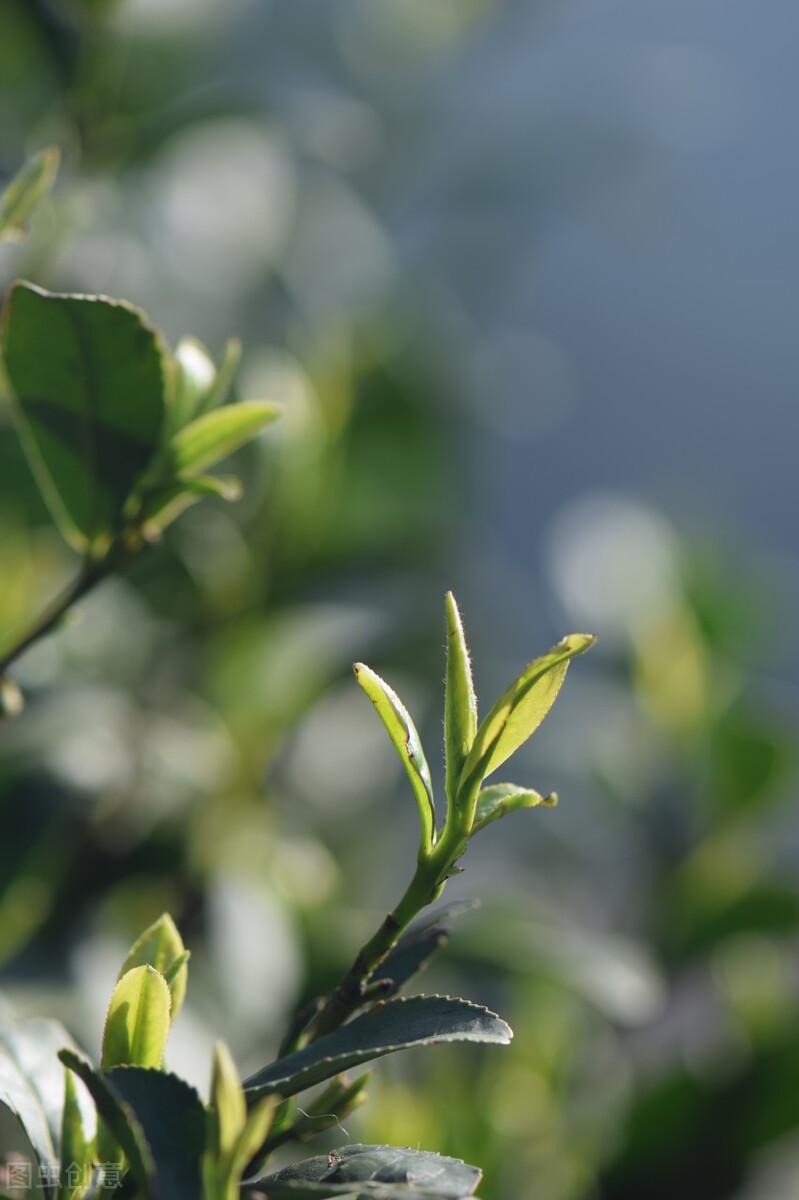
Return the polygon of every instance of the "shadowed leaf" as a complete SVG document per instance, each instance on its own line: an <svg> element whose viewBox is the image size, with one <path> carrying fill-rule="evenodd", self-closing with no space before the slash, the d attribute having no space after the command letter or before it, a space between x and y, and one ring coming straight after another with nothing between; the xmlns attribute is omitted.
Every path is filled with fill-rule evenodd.
<svg viewBox="0 0 799 1200"><path fill-rule="evenodd" d="M506 1044L512 1039L512 1032L507 1024L490 1010L462 999L442 996L417 996L382 1002L360 1017L311 1043L304 1048L265 1067L244 1083L249 1099L271 1092L289 1096L357 1065L403 1049L443 1042L467 1041Z"/></svg>
<svg viewBox="0 0 799 1200"><path fill-rule="evenodd" d="M19 241L24 235L27 223L37 205L51 189L56 177L60 160L60 151L55 145L40 151L28 160L0 195L0 241Z"/></svg>
<svg viewBox="0 0 799 1200"><path fill-rule="evenodd" d="M290 1166L254 1181L273 1200L298 1200L346 1195L383 1200L410 1200L414 1197L434 1197L438 1200L461 1200L473 1194L481 1179L481 1171L455 1159L428 1152L378 1145L355 1145L340 1148L329 1155L320 1155Z"/></svg>
<svg viewBox="0 0 799 1200"><path fill-rule="evenodd" d="M126 304L99 297L53 294L20 282L11 291L2 316L2 349L21 439L46 500L67 539L80 552L103 553L120 526L124 506L157 450L165 414L164 356L159 335L146 324L142 313Z"/></svg>

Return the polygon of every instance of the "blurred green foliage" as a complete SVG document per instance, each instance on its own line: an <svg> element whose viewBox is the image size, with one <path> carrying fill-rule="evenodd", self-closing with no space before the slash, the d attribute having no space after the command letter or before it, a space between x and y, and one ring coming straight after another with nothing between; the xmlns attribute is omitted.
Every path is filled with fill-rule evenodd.
<svg viewBox="0 0 799 1200"><path fill-rule="evenodd" d="M243 503L193 512L126 577L90 599L84 617L20 664L29 706L22 722L0 726L0 939L4 990L15 1003L60 1013L88 1045L98 1022L91 991L105 997L119 948L167 907L193 949L194 997L175 1031L177 1064L191 1063L223 1015L239 1056L256 1058L293 1005L331 983L392 893L392 878L370 876L370 843L395 837L398 855L412 852L412 814L378 786L389 760L348 674L359 656L432 692L443 633L427 623L468 535L460 525L470 451L455 432L445 364L417 321L387 244L357 196L358 157L315 137L278 106L247 53L248 38L275 70L282 47L260 45L266 27L247 7L227 18L211 7L126 3L6 0L0 44L0 167L10 176L27 152L56 141L64 148L63 175L28 244L3 253L0 286L23 274L47 286L112 291L143 305L174 340L193 330L217 353L231 332L244 340L243 390L283 402L287 415L271 441L244 450L236 466L248 484ZM778 682L767 581L750 583L736 554L665 538L666 576L653 556L664 523L647 524L640 544L621 520L612 544L585 519L572 560L552 565L556 604L603 635L597 659L547 738L563 804L516 835L489 831L461 889L494 896L464 923L428 982L500 1005L517 1032L513 1057L451 1054L385 1067L356 1131L364 1139L430 1147L483 1165L485 1200L781 1199L799 1191L799 1045L795 705ZM74 568L53 532L7 423L0 430L0 631L12 631ZM405 20L402 53L442 54L483 5L468 5L432 30L419 5L397 4ZM515 866L498 869L492 837L512 837ZM578 746L568 737L569 711L582 711L589 733ZM356 911L371 885L375 914Z"/></svg>

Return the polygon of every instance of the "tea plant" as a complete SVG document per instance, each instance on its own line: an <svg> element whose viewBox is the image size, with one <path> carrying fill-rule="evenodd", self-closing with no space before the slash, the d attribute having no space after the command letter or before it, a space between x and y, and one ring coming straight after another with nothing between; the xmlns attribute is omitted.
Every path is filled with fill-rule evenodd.
<svg viewBox="0 0 799 1200"><path fill-rule="evenodd" d="M230 1200L242 1194L281 1200L347 1196L391 1200L425 1197L456 1200L472 1195L480 1180L480 1169L426 1151L354 1144L271 1171L266 1164L275 1151L332 1127L365 1100L368 1076L353 1070L399 1050L447 1042L509 1043L513 1034L505 1021L485 1007L459 997L403 993L446 938L450 913L422 914L438 899L475 834L513 810L555 803L557 799L511 783L484 783L535 732L555 701L571 660L592 645L592 636L574 633L527 666L480 722L467 645L453 595L446 597L447 659L444 702L445 806L439 814L425 752L412 718L395 692L367 665L355 664L355 678L373 704L403 764L418 811L420 833L415 868L403 896L359 952L337 986L296 1015L275 1058L243 1082L223 1042L214 1051L208 1104L165 1065L168 1035L186 996L189 955L171 918L165 914L139 937L122 965L107 1011L99 1066L91 1063L56 1021L0 1020L0 1100L15 1114L29 1139L43 1194L61 1200L118 1195L146 1200ZM74 584L3 651L0 676L35 642L51 632L89 590L141 553L187 506L210 494L232 499L237 485L203 473L257 433L277 414L267 402L225 404L239 350L231 344L218 370L200 343L185 339L173 354L136 308L101 297L51 294L26 283L16 283L2 311L2 372L23 446L54 518L83 563ZM51 156L26 169L0 207L15 233L51 180ZM6 678L3 692L7 715L21 706L16 686ZM319 1088L299 1107L298 1095Z"/></svg>

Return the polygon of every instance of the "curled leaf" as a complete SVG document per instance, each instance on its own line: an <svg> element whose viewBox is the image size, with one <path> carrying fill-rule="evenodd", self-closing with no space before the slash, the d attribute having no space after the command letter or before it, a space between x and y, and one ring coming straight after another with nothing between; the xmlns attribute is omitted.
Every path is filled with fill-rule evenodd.
<svg viewBox="0 0 799 1200"><path fill-rule="evenodd" d="M421 829L421 847L425 852L432 848L435 836L435 806L430 772L418 733L410 715L398 696L379 675L363 663L356 663L353 668L357 682L376 708L385 728L403 763L417 803Z"/></svg>
<svg viewBox="0 0 799 1200"><path fill-rule="evenodd" d="M447 630L447 660L445 690L445 714L444 718L446 773L446 790L451 803L455 801L458 781L477 730L477 703L473 683L468 651L460 615L454 596L448 591L446 598Z"/></svg>
<svg viewBox="0 0 799 1200"><path fill-rule="evenodd" d="M557 795L554 793L544 796L531 789L526 789L510 783L500 783L481 790L478 799L471 833L475 833L490 823L515 810L540 806L553 807L557 804Z"/></svg>

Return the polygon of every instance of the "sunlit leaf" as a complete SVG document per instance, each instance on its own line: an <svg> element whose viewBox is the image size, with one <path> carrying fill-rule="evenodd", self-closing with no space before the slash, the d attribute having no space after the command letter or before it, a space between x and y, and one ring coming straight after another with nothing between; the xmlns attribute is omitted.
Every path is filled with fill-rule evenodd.
<svg viewBox="0 0 799 1200"><path fill-rule="evenodd" d="M570 660L594 644L595 637L585 634L573 634L565 638L546 654L532 661L503 694L480 725L463 769L460 786L471 787L493 772L531 736L550 710L562 685Z"/></svg>
<svg viewBox="0 0 799 1200"><path fill-rule="evenodd" d="M170 444L169 457L170 470L177 477L193 476L227 457L258 434L280 414L275 405L259 401L248 401L218 408L201 415L177 433Z"/></svg>
<svg viewBox="0 0 799 1200"><path fill-rule="evenodd" d="M94 1145L94 1137L87 1134L79 1093L85 1091L85 1085L68 1069L61 1067L64 1080L64 1099L61 1132L61 1181L58 1194L58 1200L74 1200L84 1192L86 1178L92 1164ZM71 1176L69 1168L77 1168L79 1179L78 1184L70 1183Z"/></svg>
<svg viewBox="0 0 799 1200"><path fill-rule="evenodd" d="M24 282L14 285L3 311L1 336L4 364L22 442L43 493L66 538L81 552L103 553L120 527L124 506L157 450L165 415L165 356L159 335L146 324L143 314L129 305L99 297L51 294Z"/></svg>
<svg viewBox="0 0 799 1200"><path fill-rule="evenodd" d="M473 834L490 823L501 818L509 812L519 809L541 806L552 807L557 804L557 794L544 796L531 789L526 789L510 783L498 783L482 790L479 795L472 830Z"/></svg>
<svg viewBox="0 0 799 1200"><path fill-rule="evenodd" d="M206 476L198 477L166 484L151 491L144 498L139 520L145 536L150 539L156 538L186 510L208 496L215 496L227 502L238 500L243 492L239 479L230 476L221 478Z"/></svg>
<svg viewBox="0 0 799 1200"><path fill-rule="evenodd" d="M104 1070L123 1064L157 1068L162 1063L170 1022L170 994L168 986L162 975L151 966L143 965L127 971L116 985L110 1001L103 1034L102 1065Z"/></svg>
<svg viewBox="0 0 799 1200"><path fill-rule="evenodd" d="M29 159L0 195L0 241L19 241L25 233L27 223L35 208L52 187L58 170L60 155L59 147L51 146L40 151Z"/></svg>
<svg viewBox="0 0 799 1200"><path fill-rule="evenodd" d="M213 1116L214 1146L218 1153L226 1154L231 1151L244 1128L247 1118L247 1108L240 1080L228 1048L224 1043L217 1043L214 1050L213 1069L210 1098Z"/></svg>
<svg viewBox="0 0 799 1200"><path fill-rule="evenodd" d="M56 1055L61 1048L77 1049L70 1035L59 1021L41 1018L27 1018L20 1020L12 1020L0 1028L0 1048L11 1057L26 1079L40 1104L48 1125L51 1141L57 1155L60 1151L64 1100L64 1073ZM91 1141L95 1127L94 1106L81 1084L76 1093L76 1100L85 1138Z"/></svg>
<svg viewBox="0 0 799 1200"><path fill-rule="evenodd" d="M447 795L453 803L464 763L474 740L477 728L477 703L472 678L469 656L460 614L454 597L450 591L446 597L447 633L447 661L445 691L445 710L444 721Z"/></svg>
<svg viewBox="0 0 799 1200"><path fill-rule="evenodd" d="M435 830L435 807L430 773L419 736L410 714L394 691L376 673L363 663L356 663L354 667L355 676L359 684L374 705L404 765L418 806L422 836L422 844L427 850L432 847Z"/></svg>
<svg viewBox="0 0 799 1200"><path fill-rule="evenodd" d="M207 397L216 379L216 367L210 354L204 345L196 338L186 337L177 344L174 357L176 366L174 394L171 407L170 420L171 429L177 431L193 419L203 408Z"/></svg>
<svg viewBox="0 0 799 1200"><path fill-rule="evenodd" d="M382 1200L410 1200L414 1197L434 1197L438 1200L463 1200L473 1194L481 1179L481 1171L458 1160L429 1152L379 1145L357 1145L339 1147L333 1152L296 1163L257 1180L257 1185L273 1200L313 1200L327 1196L349 1195L354 1198L367 1197Z"/></svg>
<svg viewBox="0 0 799 1200"><path fill-rule="evenodd" d="M512 1039L512 1032L507 1024L490 1010L462 999L440 996L418 996L407 999L395 999L378 1004L370 1011L294 1053L265 1067L244 1083L250 1099L273 1091L285 1097L357 1065L406 1048L443 1042L467 1041L506 1044Z"/></svg>
<svg viewBox="0 0 799 1200"><path fill-rule="evenodd" d="M174 1020L181 1008L185 997L188 973L187 961L188 955L179 932L172 918L168 913L164 913L140 935L131 948L119 972L118 981L129 971L136 967L149 965L162 975L168 983L171 999L170 1019Z"/></svg>

